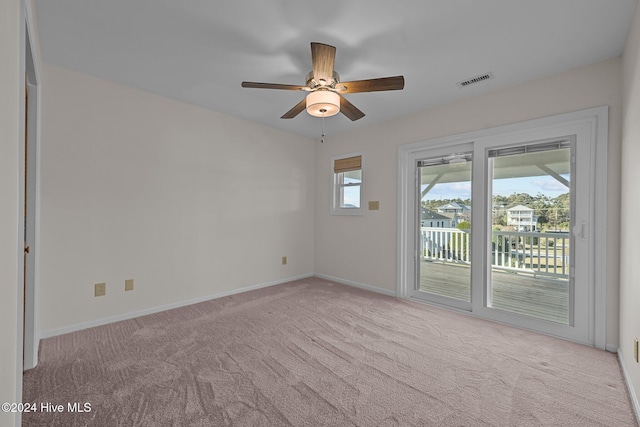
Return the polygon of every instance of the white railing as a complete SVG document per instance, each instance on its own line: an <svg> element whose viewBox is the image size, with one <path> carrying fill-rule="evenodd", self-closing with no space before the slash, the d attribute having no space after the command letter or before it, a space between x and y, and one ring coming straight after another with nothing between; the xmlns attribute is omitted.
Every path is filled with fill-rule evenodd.
<svg viewBox="0 0 640 427"><path fill-rule="evenodd" d="M511 271L564 278L568 278L569 268L569 247L570 237L568 232L552 232L548 233L530 232L492 231L491 248L491 259L492 267ZM424 259L434 261L464 263L470 263L470 229L420 227L420 256Z"/></svg>
<svg viewBox="0 0 640 427"><path fill-rule="evenodd" d="M420 245L421 255L425 259L444 261L470 262L470 230L463 230L456 228L421 227Z"/></svg>

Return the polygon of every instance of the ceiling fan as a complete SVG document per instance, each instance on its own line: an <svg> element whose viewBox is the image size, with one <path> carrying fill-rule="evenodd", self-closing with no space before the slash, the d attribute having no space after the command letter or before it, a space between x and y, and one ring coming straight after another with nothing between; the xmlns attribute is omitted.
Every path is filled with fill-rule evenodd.
<svg viewBox="0 0 640 427"><path fill-rule="evenodd" d="M275 89L286 90L297 90L309 92L307 96L280 118L287 119L293 118L306 109L309 114L318 117L329 117L341 112L353 121L358 120L366 115L341 95L352 93L397 90L402 90L404 86L404 76L399 76L379 78L345 82L341 82L339 75L334 69L336 47L320 43L312 42L311 47L313 69L306 75L306 86L269 83L247 82L242 82L242 87L249 88Z"/></svg>

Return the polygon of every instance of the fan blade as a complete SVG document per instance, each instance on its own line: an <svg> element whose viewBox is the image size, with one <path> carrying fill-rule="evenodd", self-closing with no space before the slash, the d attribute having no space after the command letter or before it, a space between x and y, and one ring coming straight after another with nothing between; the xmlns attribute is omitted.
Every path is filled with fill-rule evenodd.
<svg viewBox="0 0 640 427"><path fill-rule="evenodd" d="M339 82L336 86L337 91L344 94L349 93L367 92L380 91L401 90L404 88L404 76L395 76L393 77L389 77L363 80L347 82Z"/></svg>
<svg viewBox="0 0 640 427"><path fill-rule="evenodd" d="M313 71L313 75L315 80L320 83L321 79L328 83L332 79L333 75L336 50L334 46L327 45L325 44L312 42L311 44Z"/></svg>
<svg viewBox="0 0 640 427"><path fill-rule="evenodd" d="M303 98L299 103L281 117L283 119L290 119L295 117L300 113L306 109L306 98Z"/></svg>
<svg viewBox="0 0 640 427"><path fill-rule="evenodd" d="M243 88L252 88L271 89L294 90L307 90L310 89L306 86L302 86L282 84L267 83L251 82L246 82L246 81L241 84Z"/></svg>
<svg viewBox="0 0 640 427"><path fill-rule="evenodd" d="M359 119L365 116L365 114L351 103L347 99L340 95L340 111L351 120L354 121Z"/></svg>

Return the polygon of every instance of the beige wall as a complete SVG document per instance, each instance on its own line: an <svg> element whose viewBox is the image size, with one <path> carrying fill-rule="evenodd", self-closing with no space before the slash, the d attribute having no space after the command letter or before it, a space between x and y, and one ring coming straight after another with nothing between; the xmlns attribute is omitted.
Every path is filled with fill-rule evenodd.
<svg viewBox="0 0 640 427"><path fill-rule="evenodd" d="M375 287L395 293L397 278L396 240L397 230L397 149L400 144L415 142L604 105L609 105L608 193L610 210L607 249L607 314L606 343L609 348L616 348L618 339L618 242L619 228L617 220L620 199L619 190L621 95L620 81L621 73L620 57L551 76L427 110L411 116L333 136L327 137L324 144L316 144L316 256L315 271L320 274ZM330 216L329 211L331 183L330 157L355 151L363 151L365 160L365 201L380 200L380 211L367 211L363 217Z"/></svg>
<svg viewBox="0 0 640 427"><path fill-rule="evenodd" d="M46 336L77 325L200 298L313 273L314 173L314 141L51 65L44 66L42 121L40 319L42 333ZM94 283L107 283L107 296L94 298ZM124 280L134 278L136 290L124 293ZM288 256L288 265L281 265L281 256Z"/></svg>
<svg viewBox="0 0 640 427"><path fill-rule="evenodd" d="M22 23L21 2L14 0L0 0L0 201L0 289L2 297L0 299L0 332L0 402L17 402L21 401L22 377L22 259L20 252L21 240L20 207L23 199L21 192L22 186L20 176L22 172L23 155L24 115L20 113L24 106L24 95L23 60L20 46L25 40L20 36L25 27ZM0 412L0 426L18 425L19 417L15 414Z"/></svg>
<svg viewBox="0 0 640 427"><path fill-rule="evenodd" d="M620 350L619 355L626 369L627 377L635 391L637 404L637 397L640 392L640 365L633 360L633 339L640 336L640 264L638 258L640 252L637 246L640 239L640 232L634 212L640 211L640 192L638 188L640 181L640 170L637 161L640 157L640 9L638 8L628 37L623 56L623 116L622 137L621 198L620 221L621 227L624 231L620 237L621 252L620 287Z"/></svg>

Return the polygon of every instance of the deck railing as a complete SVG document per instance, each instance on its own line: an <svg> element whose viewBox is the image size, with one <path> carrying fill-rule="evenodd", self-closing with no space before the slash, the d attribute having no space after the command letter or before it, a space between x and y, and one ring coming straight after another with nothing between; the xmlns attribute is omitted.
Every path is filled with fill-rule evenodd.
<svg viewBox="0 0 640 427"><path fill-rule="evenodd" d="M566 232L532 232L492 231L491 248L491 257L492 267L511 271L564 278L568 278L569 268L569 249L570 235ZM420 238L420 254L423 259L435 261L463 263L470 263L470 229L421 227Z"/></svg>

